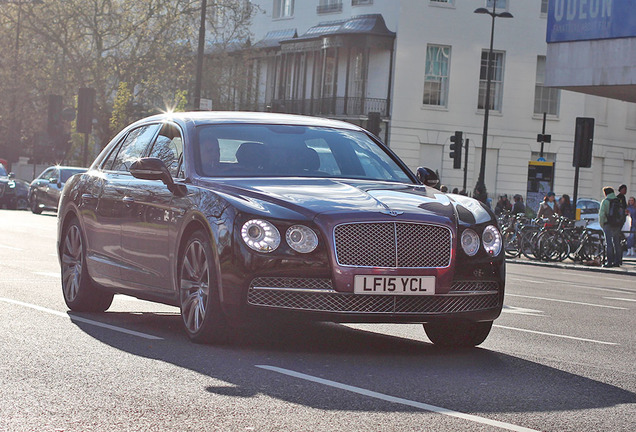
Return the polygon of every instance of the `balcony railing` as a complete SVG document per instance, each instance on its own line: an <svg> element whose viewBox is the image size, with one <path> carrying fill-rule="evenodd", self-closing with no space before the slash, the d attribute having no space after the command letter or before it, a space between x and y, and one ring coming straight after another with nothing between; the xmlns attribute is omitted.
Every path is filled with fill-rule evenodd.
<svg viewBox="0 0 636 432"><path fill-rule="evenodd" d="M320 14L339 12L341 12L343 7L342 1L337 3L330 3L319 5L317 7L317 13Z"/></svg>
<svg viewBox="0 0 636 432"><path fill-rule="evenodd" d="M388 117L387 108L387 100L378 98L340 97L330 97L328 98L285 100L282 99L272 100L270 107L273 112L309 115L351 116L366 116L370 112L379 112L382 117Z"/></svg>

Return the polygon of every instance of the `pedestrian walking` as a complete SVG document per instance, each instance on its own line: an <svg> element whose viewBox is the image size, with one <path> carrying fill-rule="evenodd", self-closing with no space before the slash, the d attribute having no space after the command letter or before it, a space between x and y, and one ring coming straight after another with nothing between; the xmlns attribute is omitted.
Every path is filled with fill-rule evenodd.
<svg viewBox="0 0 636 432"><path fill-rule="evenodd" d="M547 218L549 224L554 225L556 224L556 220L561 214L559 207L555 199L555 193L551 191L546 194L543 201L540 205L537 215L538 218Z"/></svg>
<svg viewBox="0 0 636 432"><path fill-rule="evenodd" d="M635 242L636 238L636 198L632 196L628 199L627 211L629 215L631 220L630 229L630 233L627 239L627 244L628 248L627 255L630 256L636 256L636 246Z"/></svg>
<svg viewBox="0 0 636 432"><path fill-rule="evenodd" d="M605 198L601 204L599 212L599 223L603 230L605 236L607 261L603 267L616 267L622 265L622 257L623 253L621 244L620 244L622 236L621 230L625 220L625 215L620 202L615 193L613 188L604 186L603 191Z"/></svg>

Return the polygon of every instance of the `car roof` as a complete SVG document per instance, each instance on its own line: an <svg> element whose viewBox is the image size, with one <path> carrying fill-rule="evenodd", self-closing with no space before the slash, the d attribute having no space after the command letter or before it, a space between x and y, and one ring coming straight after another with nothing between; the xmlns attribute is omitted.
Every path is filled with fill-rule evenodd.
<svg viewBox="0 0 636 432"><path fill-rule="evenodd" d="M242 124L246 123L257 124L267 124L308 126L326 127L362 131L364 130L358 126L347 122L317 117L286 114L255 112L239 112L233 111L229 112L219 111L198 111L194 112L165 113L153 116L140 120L140 122L157 121L172 121L192 122L196 125L213 124Z"/></svg>
<svg viewBox="0 0 636 432"><path fill-rule="evenodd" d="M62 170L82 170L86 171L88 168L83 167L67 166L63 166L53 165L48 167L45 169L56 168Z"/></svg>

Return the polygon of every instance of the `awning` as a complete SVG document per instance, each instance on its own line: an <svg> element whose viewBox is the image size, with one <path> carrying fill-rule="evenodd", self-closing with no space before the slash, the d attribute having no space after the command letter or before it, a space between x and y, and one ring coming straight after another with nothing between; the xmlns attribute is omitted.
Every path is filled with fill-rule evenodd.
<svg viewBox="0 0 636 432"><path fill-rule="evenodd" d="M280 41L284 40L293 39L298 37L297 31L294 27L290 29L276 30L268 32L265 37L253 45L252 48L257 49L276 48L280 48Z"/></svg>

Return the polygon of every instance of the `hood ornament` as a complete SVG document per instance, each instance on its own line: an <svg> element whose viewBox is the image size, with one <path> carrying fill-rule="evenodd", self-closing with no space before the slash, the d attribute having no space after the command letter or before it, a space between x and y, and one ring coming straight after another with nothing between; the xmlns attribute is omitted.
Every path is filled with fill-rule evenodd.
<svg viewBox="0 0 636 432"><path fill-rule="evenodd" d="M386 209L379 211L383 214L390 215L390 216L395 217L404 213L403 211L392 210L390 209Z"/></svg>

